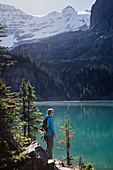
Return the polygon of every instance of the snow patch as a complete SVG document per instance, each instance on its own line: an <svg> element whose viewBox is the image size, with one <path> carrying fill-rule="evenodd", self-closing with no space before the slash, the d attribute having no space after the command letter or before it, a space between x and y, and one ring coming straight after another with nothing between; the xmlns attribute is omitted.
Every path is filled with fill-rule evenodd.
<svg viewBox="0 0 113 170"><path fill-rule="evenodd" d="M85 13L86 14L80 13L82 14L77 13L77 12L73 7L69 6L68 6L61 11L63 12L55 12L57 11L52 12L45 16L39 17L37 17L26 14L20 10L15 8L16 7L9 6L11 5L0 4L0 23L6 26L6 34L9 36L5 38L2 38L3 41L1 43L2 45L10 47L14 46L16 44L20 44L27 40L27 41L36 39L40 39L59 34L66 32L81 30L81 27L83 31L84 30L88 28L90 24L90 15Z"/></svg>
<svg viewBox="0 0 113 170"><path fill-rule="evenodd" d="M1 41L2 40L1 44L3 45L1 46L9 47L9 48L13 46L17 41L14 37L14 35L10 34L12 35L10 35L6 37L0 37Z"/></svg>

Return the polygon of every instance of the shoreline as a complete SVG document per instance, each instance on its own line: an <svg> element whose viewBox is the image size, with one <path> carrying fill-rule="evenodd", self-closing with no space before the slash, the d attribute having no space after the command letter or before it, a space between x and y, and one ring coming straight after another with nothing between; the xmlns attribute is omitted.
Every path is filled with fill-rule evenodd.
<svg viewBox="0 0 113 170"><path fill-rule="evenodd" d="M113 106L113 100L109 100L111 101L107 100L106 101L100 100L97 100L93 101L43 101L35 102L36 105L41 106Z"/></svg>

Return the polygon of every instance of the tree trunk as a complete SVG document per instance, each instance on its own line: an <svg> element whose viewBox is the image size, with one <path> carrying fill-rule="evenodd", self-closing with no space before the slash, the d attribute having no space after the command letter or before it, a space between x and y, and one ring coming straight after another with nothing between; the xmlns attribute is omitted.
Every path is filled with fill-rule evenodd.
<svg viewBox="0 0 113 170"><path fill-rule="evenodd" d="M26 123L26 118L25 107L25 99L23 97L23 119ZM24 126L24 138L26 135L26 124Z"/></svg>
<svg viewBox="0 0 113 170"><path fill-rule="evenodd" d="M66 148L67 154L66 152L67 165L70 165L70 155L69 151L70 147L69 134L69 127L66 131Z"/></svg>
<svg viewBox="0 0 113 170"><path fill-rule="evenodd" d="M28 100L28 137L30 137L30 102Z"/></svg>

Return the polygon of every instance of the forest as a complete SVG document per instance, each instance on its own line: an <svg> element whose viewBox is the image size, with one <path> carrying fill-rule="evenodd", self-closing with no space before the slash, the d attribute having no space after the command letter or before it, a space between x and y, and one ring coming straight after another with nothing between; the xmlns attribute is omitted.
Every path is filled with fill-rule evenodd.
<svg viewBox="0 0 113 170"><path fill-rule="evenodd" d="M6 83L7 85L12 86L11 91L19 92L19 87L23 78L25 79L25 82L30 81L36 92L37 99L38 101L47 100L101 100L111 100L113 96L112 94L113 90L113 69L111 64L107 66L103 64L92 64L83 66L80 70L81 71L75 71L71 69L71 66L68 70L65 66L59 73L58 70L55 74L43 66L38 61L20 53L21 54L15 54L11 55L12 57L12 61L16 63L12 66L4 66L3 69L3 76L5 77ZM11 54L9 53L5 53L9 55Z"/></svg>

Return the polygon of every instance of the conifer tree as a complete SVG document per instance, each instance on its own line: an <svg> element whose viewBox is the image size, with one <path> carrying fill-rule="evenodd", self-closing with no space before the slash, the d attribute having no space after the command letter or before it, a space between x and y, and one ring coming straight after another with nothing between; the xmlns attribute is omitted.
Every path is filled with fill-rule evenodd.
<svg viewBox="0 0 113 170"><path fill-rule="evenodd" d="M39 111L36 105L34 105L34 101L36 98L35 93L34 95L35 91L33 90L34 88L34 86L33 88L28 80L27 85L27 118L26 122L27 120L28 130L28 137L32 137L35 138L35 133L38 129L38 125L41 123L41 119L42 117L41 118L42 113L40 112Z"/></svg>
<svg viewBox="0 0 113 170"><path fill-rule="evenodd" d="M27 90L27 86L24 79L22 79L22 83L20 87L19 95L22 101L21 111L22 110L21 116L21 120L23 120L24 127L23 130L24 138L26 135L26 120L27 116L26 109L26 104Z"/></svg>
<svg viewBox="0 0 113 170"><path fill-rule="evenodd" d="M5 79L2 76L2 70L3 66L8 66L12 64L14 64L14 62L10 60L12 58L9 56L4 54L6 47L0 47L0 169L5 169L9 168L10 169L12 168L13 170L13 156L12 152L14 151L19 153L21 149L19 143L15 140L14 135L12 129L12 123L15 116L14 109L16 105L15 104L15 100L13 94L10 93L9 87L7 87L5 83ZM4 28L0 23L0 34L6 33L4 31L5 26ZM4 37L6 35L0 35L0 37Z"/></svg>
<svg viewBox="0 0 113 170"><path fill-rule="evenodd" d="M35 99L35 95L33 93L33 88L28 80L27 85L27 108L28 122L28 135L30 138L30 110L31 112L30 107L32 103L33 105L33 100Z"/></svg>
<svg viewBox="0 0 113 170"><path fill-rule="evenodd" d="M60 130L63 135L65 135L65 139L63 140L58 141L58 143L62 144L66 144L66 155L67 165L71 165L72 156L70 156L70 144L72 139L74 139L74 133L76 132L71 129L72 127L70 125L71 122L70 117L71 116L67 115L67 120L64 121L64 126L61 126L61 130ZM79 157L75 158L76 159Z"/></svg>
<svg viewBox="0 0 113 170"><path fill-rule="evenodd" d="M41 119L43 118L41 116L42 114L34 103L34 102L36 98L35 93L34 95L35 91L33 89L35 88L33 87L32 86L28 80L27 85L26 83L24 79L23 78L19 93L21 102L22 102L21 110L22 110L20 114L21 118L21 122L20 123L23 127L24 137L29 137L33 139L31 140L35 139L35 133L36 133L38 129L38 125L40 125L42 121ZM23 120L23 124L22 122Z"/></svg>

